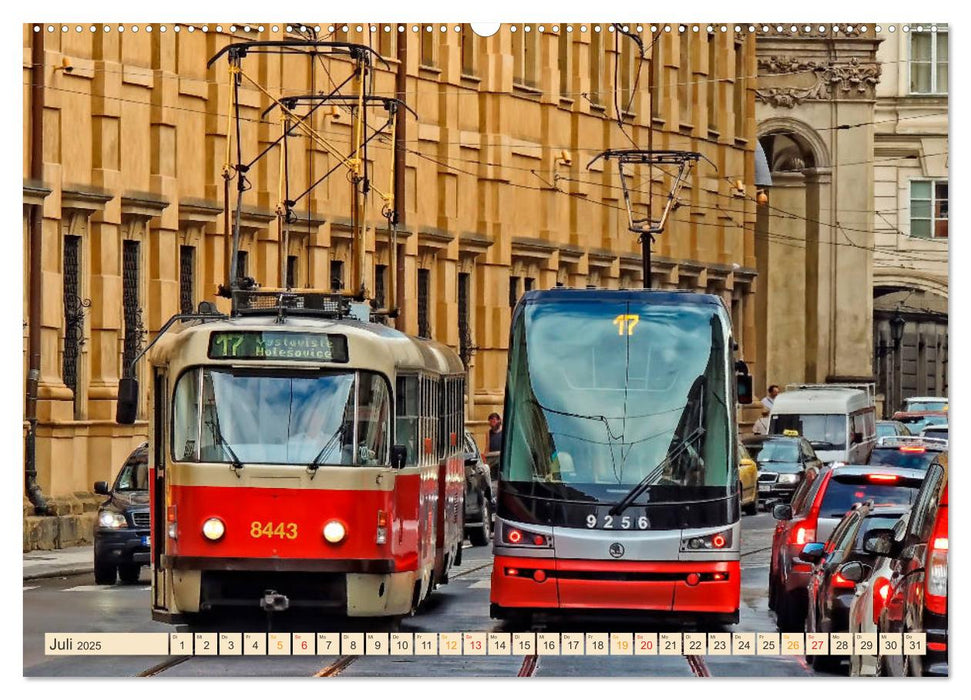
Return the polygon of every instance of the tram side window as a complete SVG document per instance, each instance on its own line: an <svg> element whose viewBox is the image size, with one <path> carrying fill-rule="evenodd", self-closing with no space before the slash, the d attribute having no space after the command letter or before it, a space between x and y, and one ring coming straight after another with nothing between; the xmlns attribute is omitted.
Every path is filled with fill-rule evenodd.
<svg viewBox="0 0 971 700"><path fill-rule="evenodd" d="M407 465L412 466L417 465L418 445L418 417L419 399L418 376L399 376L397 380L396 401L396 443L405 446L407 450Z"/></svg>
<svg viewBox="0 0 971 700"><path fill-rule="evenodd" d="M183 373L179 379L176 388L173 407L173 437L172 458L177 461L198 461L200 445L198 443L199 399L199 376L200 370L195 369Z"/></svg>
<svg viewBox="0 0 971 700"><path fill-rule="evenodd" d="M389 397L386 383L379 375L371 373L362 373L360 379L358 405L358 463L366 466L388 464L388 438L386 434L389 405Z"/></svg>

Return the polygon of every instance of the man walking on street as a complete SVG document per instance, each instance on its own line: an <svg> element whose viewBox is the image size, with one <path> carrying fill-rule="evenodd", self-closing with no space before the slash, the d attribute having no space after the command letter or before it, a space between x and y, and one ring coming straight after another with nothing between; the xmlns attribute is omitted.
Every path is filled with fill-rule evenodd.
<svg viewBox="0 0 971 700"><path fill-rule="evenodd" d="M498 413L493 412L489 415L488 420L490 427L488 434L487 451L489 453L502 451L502 438L503 434L502 427L502 419Z"/></svg>
<svg viewBox="0 0 971 700"><path fill-rule="evenodd" d="M770 413L773 407L774 400L780 392L779 386L773 384L768 387L767 394L761 401L762 404Z"/></svg>

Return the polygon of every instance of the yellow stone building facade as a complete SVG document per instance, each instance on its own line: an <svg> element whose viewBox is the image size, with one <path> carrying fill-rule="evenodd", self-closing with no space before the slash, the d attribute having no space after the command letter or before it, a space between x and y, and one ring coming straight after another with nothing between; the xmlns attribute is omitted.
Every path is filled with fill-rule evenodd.
<svg viewBox="0 0 971 700"><path fill-rule="evenodd" d="M227 162L229 79L224 61L207 69L207 60L229 42L308 37L370 44L389 64L375 66L374 93L393 95L399 42L407 41L407 102L419 115L407 123L403 225L399 236L405 252L403 331L429 333L469 357L468 426L482 443L489 411L501 411L510 317L515 299L527 289L566 286L640 287L640 244L628 230L621 185L613 164L586 166L603 149L637 146L654 148L699 151L718 168L702 163L693 170L665 230L654 245L653 286L720 293L731 310L742 357L756 360L754 157L755 37L730 27L627 24L644 48L607 25L505 25L491 37L478 37L466 26L405 26L296 27L266 26L196 25L82 27L24 28L24 369L27 377L30 328L40 328L40 369L37 408L36 464L41 491L52 503L90 491L93 480L110 478L147 431L145 420L121 427L112 420L127 338L147 342L173 314L213 298L225 275L222 169ZM240 230L245 272L266 288L280 285L281 254L294 286L330 288L335 277L345 283L350 266L350 186L342 173L327 180L296 206L298 221L289 226L289 250L283 251L274 210L279 200L279 149L273 149L249 172ZM278 115L261 116L274 95L325 92L347 75L350 62L335 58L306 59L252 54L242 67L265 91L245 80L240 91L242 151L252 157L280 135ZM300 193L337 162L331 152L305 138L290 143L290 188ZM367 214L367 289L386 289L389 260L386 228L375 197ZM31 218L39 210L42 236L40 317L30 324ZM313 124L335 144L348 147L351 124L345 111L336 107ZM376 183L390 177L390 141L376 140L369 154ZM42 178L32 177L31 144L37 128L43 135ZM43 81L42 126L31 109L33 81ZM654 172L654 204L660 209L668 192L665 174ZM637 202L646 200L647 173L630 182ZM43 65L33 65L33 45L43 35Z"/></svg>

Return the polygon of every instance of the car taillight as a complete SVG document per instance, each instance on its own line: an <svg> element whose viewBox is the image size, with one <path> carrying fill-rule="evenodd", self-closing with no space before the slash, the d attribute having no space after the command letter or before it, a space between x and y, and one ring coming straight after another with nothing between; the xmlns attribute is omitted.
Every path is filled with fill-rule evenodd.
<svg viewBox="0 0 971 700"><path fill-rule="evenodd" d="M790 544L803 545L815 541L816 535L816 520L814 519L811 521L807 519L797 523L791 532L790 539Z"/></svg>
<svg viewBox="0 0 971 700"><path fill-rule="evenodd" d="M903 446L899 448L899 452L910 453L919 453L921 454L926 452L926 448L922 446Z"/></svg>
<svg viewBox="0 0 971 700"><path fill-rule="evenodd" d="M855 587L855 582L849 580L844 577L841 574L837 573L832 577L832 586L835 588L846 588L851 589Z"/></svg>
<svg viewBox="0 0 971 700"><path fill-rule="evenodd" d="M899 478L897 475L885 474L871 474L867 476L869 481L876 482L882 482L884 483L895 482L899 480Z"/></svg>
<svg viewBox="0 0 971 700"><path fill-rule="evenodd" d="M925 600L928 610L934 613L942 615L947 613L947 568L948 540L947 507L940 507L933 535L929 543L927 558L925 565Z"/></svg>
<svg viewBox="0 0 971 700"><path fill-rule="evenodd" d="M873 583L873 594L872 609L873 621L875 625L879 625L879 618L881 613L887 602L890 590L889 580L883 577L877 577Z"/></svg>

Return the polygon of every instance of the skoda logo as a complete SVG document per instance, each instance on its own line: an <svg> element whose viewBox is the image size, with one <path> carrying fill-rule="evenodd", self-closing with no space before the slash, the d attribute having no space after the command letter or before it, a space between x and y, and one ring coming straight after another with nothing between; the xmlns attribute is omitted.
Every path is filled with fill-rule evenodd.
<svg viewBox="0 0 971 700"><path fill-rule="evenodd" d="M624 555L625 549L623 545L619 543L615 542L610 545L608 551L610 555L614 558L619 558Z"/></svg>

